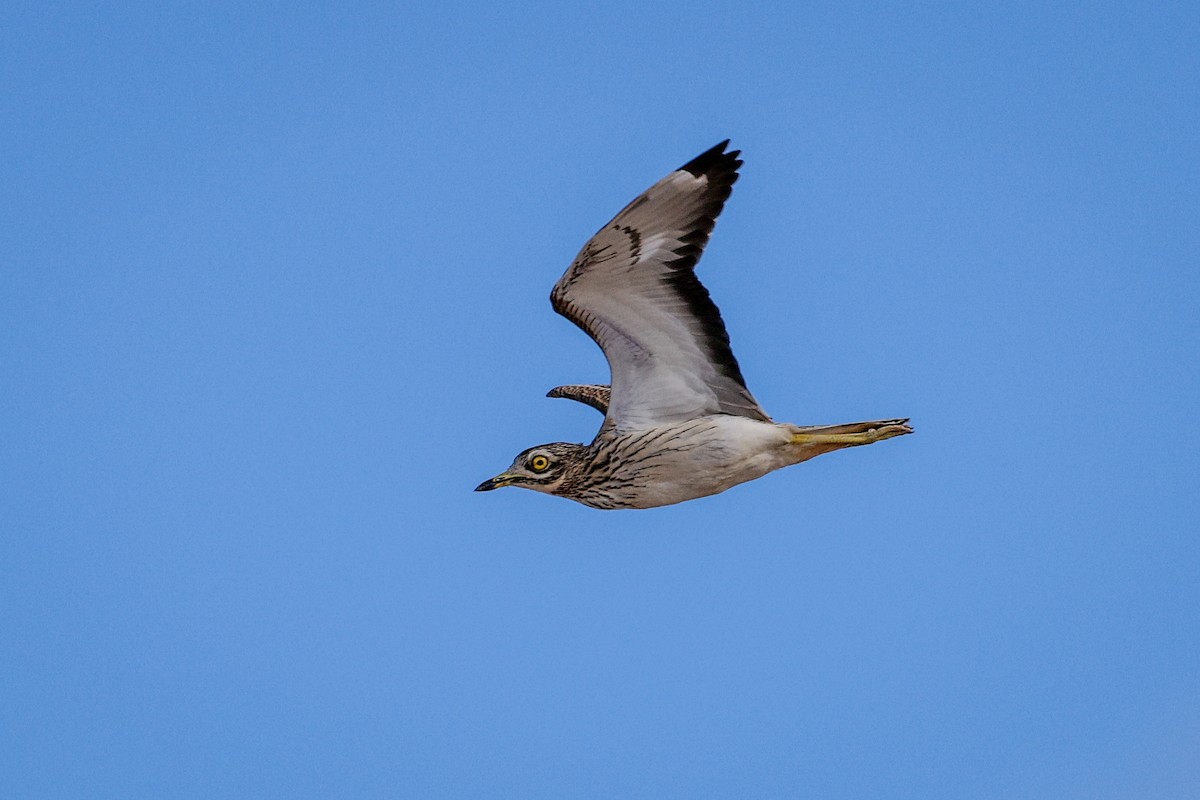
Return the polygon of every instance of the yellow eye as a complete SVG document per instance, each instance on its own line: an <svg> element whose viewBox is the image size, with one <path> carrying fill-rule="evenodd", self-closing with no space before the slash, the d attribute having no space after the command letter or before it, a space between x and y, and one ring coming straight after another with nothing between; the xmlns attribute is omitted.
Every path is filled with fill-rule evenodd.
<svg viewBox="0 0 1200 800"><path fill-rule="evenodd" d="M538 473L546 471L550 465L549 459L543 455L538 455L529 460L529 466L533 471Z"/></svg>

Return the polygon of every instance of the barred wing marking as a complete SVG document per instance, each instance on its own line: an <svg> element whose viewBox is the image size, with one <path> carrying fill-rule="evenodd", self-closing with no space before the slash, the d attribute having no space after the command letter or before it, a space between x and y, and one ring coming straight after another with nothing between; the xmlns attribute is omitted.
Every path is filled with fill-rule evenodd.
<svg viewBox="0 0 1200 800"><path fill-rule="evenodd" d="M608 409L611 391L608 385L562 385L554 388L547 393L547 397L572 399L590 406L606 415Z"/></svg>
<svg viewBox="0 0 1200 800"><path fill-rule="evenodd" d="M724 413L770 421L745 385L720 313L693 271L737 175L739 151L725 152L727 140L671 173L633 201L587 243L551 292L553 308L588 333L603 348L613 377L605 425L623 429L641 429L709 414Z"/></svg>

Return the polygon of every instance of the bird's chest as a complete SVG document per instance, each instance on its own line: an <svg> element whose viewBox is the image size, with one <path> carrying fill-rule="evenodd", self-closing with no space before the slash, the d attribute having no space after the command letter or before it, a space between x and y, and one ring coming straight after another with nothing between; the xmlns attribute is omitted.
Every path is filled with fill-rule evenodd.
<svg viewBox="0 0 1200 800"><path fill-rule="evenodd" d="M718 493L738 484L757 478L786 464L787 435L772 424L740 417L718 415L645 431L623 432L597 447L596 472L607 474L594 484L592 497L580 497L583 502L605 508L645 508L672 504Z"/></svg>

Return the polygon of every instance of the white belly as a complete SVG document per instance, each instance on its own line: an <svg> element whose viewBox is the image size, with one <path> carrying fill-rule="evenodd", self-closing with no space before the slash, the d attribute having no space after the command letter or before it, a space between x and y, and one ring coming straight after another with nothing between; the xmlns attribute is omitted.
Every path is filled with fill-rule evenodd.
<svg viewBox="0 0 1200 800"><path fill-rule="evenodd" d="M791 434L785 427L737 416L715 415L672 425L670 431L656 431L655 435L662 447L642 465L655 479L638 482L622 500L625 507L647 508L677 503L722 492L738 484L755 479L795 461L789 447Z"/></svg>

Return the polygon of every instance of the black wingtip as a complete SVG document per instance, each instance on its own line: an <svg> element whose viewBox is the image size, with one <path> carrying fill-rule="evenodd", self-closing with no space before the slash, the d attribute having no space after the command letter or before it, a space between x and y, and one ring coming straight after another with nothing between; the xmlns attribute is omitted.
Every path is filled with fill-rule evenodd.
<svg viewBox="0 0 1200 800"><path fill-rule="evenodd" d="M731 140L727 139L719 143L682 166L679 170L685 170L697 177L716 171L734 173L742 163L738 158L740 151L736 150L724 152Z"/></svg>

